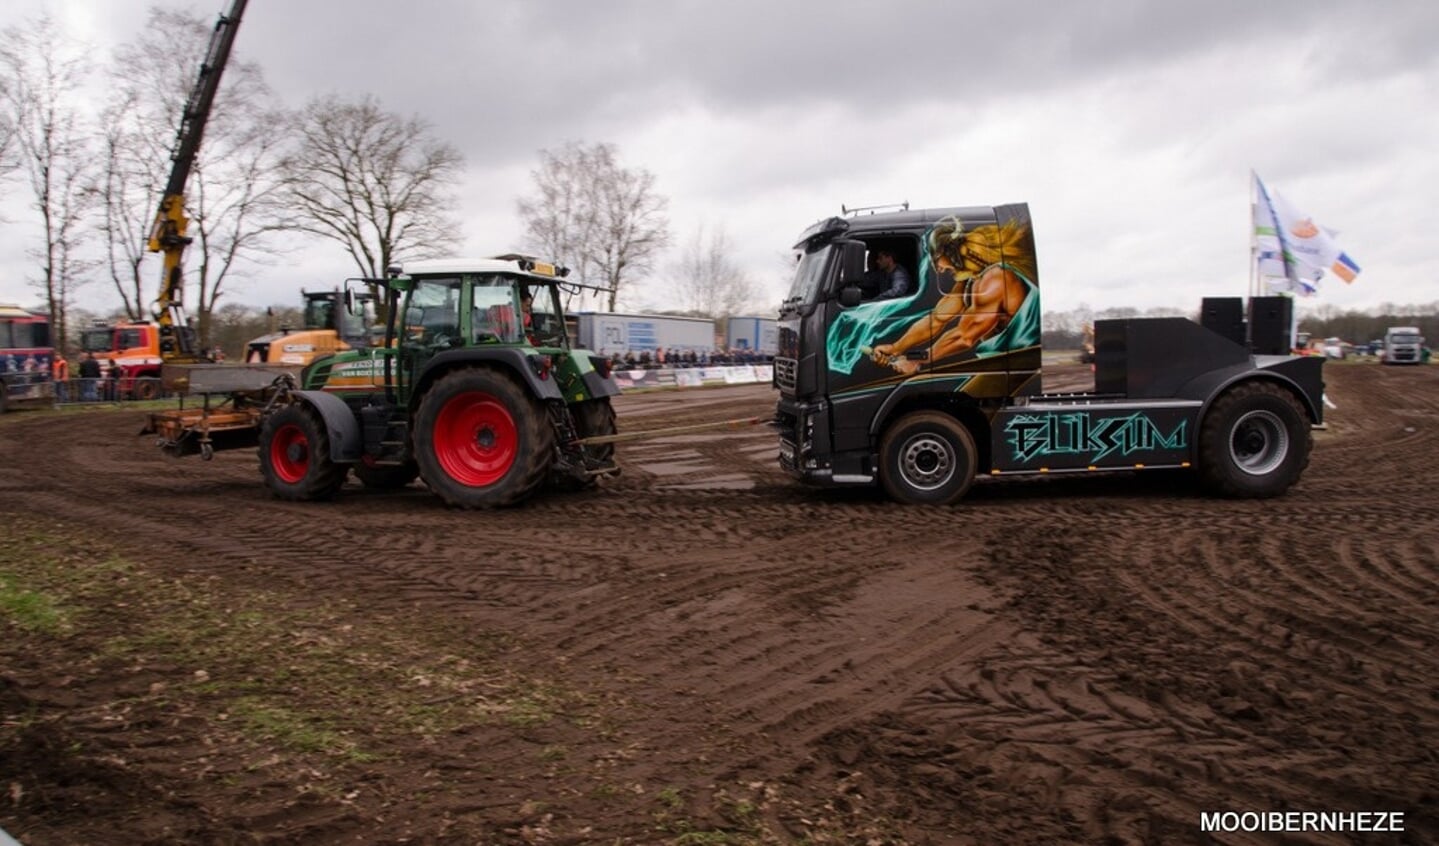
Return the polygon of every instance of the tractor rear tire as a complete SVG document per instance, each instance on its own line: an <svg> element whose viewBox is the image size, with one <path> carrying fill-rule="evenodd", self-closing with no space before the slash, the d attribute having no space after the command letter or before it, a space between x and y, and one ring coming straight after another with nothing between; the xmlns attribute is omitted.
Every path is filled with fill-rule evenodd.
<svg viewBox="0 0 1439 846"><path fill-rule="evenodd" d="M1212 493L1232 498L1267 498L1282 495L1296 482L1308 464L1313 441L1307 415L1294 393L1272 382L1250 381L1231 388L1214 401L1200 427L1198 443L1199 476L1204 487Z"/></svg>
<svg viewBox="0 0 1439 846"><path fill-rule="evenodd" d="M339 491L347 475L347 467L331 460L329 433L322 419L304 404L294 404L285 407L268 416L262 424L259 440L259 455L262 474L268 487L277 498L292 501L317 501L330 499Z"/></svg>
<svg viewBox="0 0 1439 846"><path fill-rule="evenodd" d="M395 490L406 487L419 476L419 468L415 461L411 460L399 465L370 465L363 462L354 465L354 476L367 488L377 490Z"/></svg>
<svg viewBox="0 0 1439 846"><path fill-rule="evenodd" d="M441 376L425 394L419 405L413 438L420 475L426 485L450 506L470 509L508 506L525 500L545 479L554 458L554 434L543 406L510 377L491 368L466 368Z"/></svg>
<svg viewBox="0 0 1439 846"><path fill-rule="evenodd" d="M909 504L945 505L957 501L968 491L975 477L978 454L972 435L964 425L950 415L933 411L917 411L904 416L888 429L882 439L880 451L880 478L886 492L897 501Z"/></svg>
<svg viewBox="0 0 1439 846"><path fill-rule="evenodd" d="M571 407L577 434L580 438L604 436L617 434L617 418L609 397L581 402ZM568 474L558 475L554 485L561 490L579 491L593 488L598 485L598 476L580 479ZM613 462L616 447L612 443L583 447L588 460L605 463Z"/></svg>

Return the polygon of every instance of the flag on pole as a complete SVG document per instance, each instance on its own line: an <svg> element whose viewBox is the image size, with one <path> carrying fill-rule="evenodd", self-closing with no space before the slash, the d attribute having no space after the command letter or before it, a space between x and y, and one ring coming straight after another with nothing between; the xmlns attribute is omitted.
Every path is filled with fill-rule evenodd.
<svg viewBox="0 0 1439 846"><path fill-rule="evenodd" d="M1339 248L1331 233L1291 205L1276 191L1270 191L1255 173L1253 179L1258 192L1253 207L1253 247L1257 273L1271 290L1308 296L1317 293L1319 282L1327 271L1351 284L1360 272L1358 264Z"/></svg>

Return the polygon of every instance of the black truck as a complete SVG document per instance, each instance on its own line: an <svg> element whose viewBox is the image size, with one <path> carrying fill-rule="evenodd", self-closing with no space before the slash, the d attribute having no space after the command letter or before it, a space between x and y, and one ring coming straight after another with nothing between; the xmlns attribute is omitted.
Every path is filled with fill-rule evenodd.
<svg viewBox="0 0 1439 846"><path fill-rule="evenodd" d="M1014 205L894 211L823 219L801 234L794 282L781 308L775 373L781 466L804 482L820 485L881 485L894 499L909 503L947 504L962 498L977 476L1171 468L1192 469L1208 490L1228 497L1271 497L1288 491L1308 464L1313 427L1323 424L1322 358L1253 354L1246 344L1182 317L1102 320L1095 324L1095 390L1083 393L1045 394L1042 379L1040 285L1028 206ZM871 296L893 277L885 267L901 266L913 281L906 294L882 300Z"/></svg>

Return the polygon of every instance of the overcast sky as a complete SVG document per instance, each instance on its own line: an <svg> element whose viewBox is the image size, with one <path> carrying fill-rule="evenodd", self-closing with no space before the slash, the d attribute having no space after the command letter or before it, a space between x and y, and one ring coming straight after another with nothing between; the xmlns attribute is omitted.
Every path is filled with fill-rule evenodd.
<svg viewBox="0 0 1439 846"><path fill-rule="evenodd" d="M495 254L519 245L515 199L528 190L538 150L571 141L615 143L624 164L649 169L668 200L673 240L683 244L700 223L727 228L739 263L778 300L786 283L783 257L801 229L848 206L907 202L916 207L1030 203L1046 309L1170 306L1195 310L1202 296L1244 295L1249 284L1250 170L1330 230L1364 270L1352 286L1327 276L1318 297L1300 303L1344 308L1439 302L1439 4L1429 0L1361 2L958 2L572 2L452 0L252 0L237 34L236 55L257 63L286 105L297 107L316 94L375 95L387 110L423 118L467 157L461 196L467 255ZM150 5L142 0L9 0L0 11L0 26L11 26L46 9L103 56L136 35ZM338 246L314 242L279 265L257 268L229 285L234 300L258 305L298 302L298 287L330 287L355 270ZM6 186L0 253L0 300L36 302L24 248L37 243L38 227L14 182ZM664 286L665 260L630 307L677 305ZM230 4L158 2L213 20ZM101 281L84 290L95 306L115 306L119 299Z"/></svg>

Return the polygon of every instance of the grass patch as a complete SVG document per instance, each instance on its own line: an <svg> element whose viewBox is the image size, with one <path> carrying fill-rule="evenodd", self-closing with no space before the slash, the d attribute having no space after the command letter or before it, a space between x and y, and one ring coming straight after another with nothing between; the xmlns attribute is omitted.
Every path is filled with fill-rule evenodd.
<svg viewBox="0 0 1439 846"><path fill-rule="evenodd" d="M497 731L521 731L563 720L572 726L595 719L583 695L511 669L503 661L504 636L462 628L443 619L368 613L342 597L296 597L276 592L240 589L218 576L174 578L116 554L82 527L0 514L0 665L10 656L31 655L114 697L100 706L139 712L198 714L219 734L263 748L338 764L373 760L390 748L414 748L416 738L431 740L453 731L484 726Z"/></svg>
<svg viewBox="0 0 1439 846"><path fill-rule="evenodd" d="M62 635L67 627L66 617L53 598L45 594L25 589L14 576L0 572L0 615L7 623L28 631L54 636Z"/></svg>

